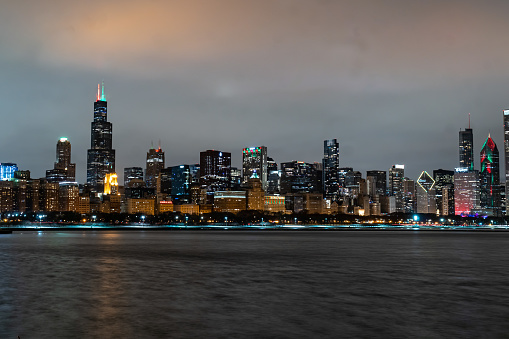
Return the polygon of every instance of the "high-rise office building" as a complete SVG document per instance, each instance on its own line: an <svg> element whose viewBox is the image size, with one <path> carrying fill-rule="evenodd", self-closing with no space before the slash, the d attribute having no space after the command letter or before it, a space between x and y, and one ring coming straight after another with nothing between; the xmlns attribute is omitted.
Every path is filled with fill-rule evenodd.
<svg viewBox="0 0 509 339"><path fill-rule="evenodd" d="M231 152L223 152L215 150L208 150L206 151L200 152L200 184L202 188L206 189L207 193L207 203L213 203L213 196L215 191L224 191L229 189L231 184Z"/></svg>
<svg viewBox="0 0 509 339"><path fill-rule="evenodd" d="M333 201L338 201L339 199L340 188L339 187L339 169L340 161L339 144L336 139L331 139L327 140L324 140L324 156L322 162L322 171L323 195L325 199Z"/></svg>
<svg viewBox="0 0 509 339"><path fill-rule="evenodd" d="M156 149L152 148L147 152L146 163L146 184L148 188L153 188L153 189L157 188L157 178L160 172L165 166L165 156L160 146Z"/></svg>
<svg viewBox="0 0 509 339"><path fill-rule="evenodd" d="M474 153L473 132L470 126L470 113L469 115L469 127L464 130L465 131L460 130L459 135L459 166L462 168L467 168L471 171L475 170L474 169Z"/></svg>
<svg viewBox="0 0 509 339"><path fill-rule="evenodd" d="M180 165L171 167L172 178L171 189L171 196L173 200L174 204L186 204L191 202L191 191L192 177L190 165Z"/></svg>
<svg viewBox="0 0 509 339"><path fill-rule="evenodd" d="M509 109L507 109L503 111L504 128L504 145L505 167L505 187L506 207L506 215L509 215L509 205L507 202L507 198L509 195Z"/></svg>
<svg viewBox="0 0 509 339"><path fill-rule="evenodd" d="M112 147L112 124L107 119L107 102L104 93L104 83L102 86L98 85L97 99L94 103L94 119L91 125L91 147L87 153L87 182L91 187L92 193L101 193L103 190L105 174L115 172L115 151Z"/></svg>
<svg viewBox="0 0 509 339"><path fill-rule="evenodd" d="M437 210L436 205L436 201L435 180L424 170L419 177L415 186L416 197L416 201L417 213L431 213L435 214Z"/></svg>
<svg viewBox="0 0 509 339"><path fill-rule="evenodd" d="M371 196L382 196L386 195L387 187L387 173L386 171L376 170L369 170L371 171L367 171L367 178L372 177L374 189L373 192L369 192Z"/></svg>
<svg viewBox="0 0 509 339"><path fill-rule="evenodd" d="M500 195L499 191L500 183L500 175L499 152L495 143L489 135L484 144L480 153L480 165L481 167L479 175L480 179L480 205L482 212L488 215L501 216L500 203Z"/></svg>
<svg viewBox="0 0 509 339"><path fill-rule="evenodd" d="M454 215L454 171L439 169L433 171L433 178L435 181L435 186L437 206L440 215Z"/></svg>
<svg viewBox="0 0 509 339"><path fill-rule="evenodd" d="M242 175L243 177L242 182L247 183L252 176L255 171L261 181L263 190L267 190L267 179L268 175L267 162L267 147L261 146L257 147L244 148L242 152L243 158L243 168Z"/></svg>
<svg viewBox="0 0 509 339"><path fill-rule="evenodd" d="M280 187L280 173L278 170L278 166L276 162L275 162L273 158L268 157L267 163L268 173L268 183L267 192L271 194L274 194L279 192Z"/></svg>
<svg viewBox="0 0 509 339"><path fill-rule="evenodd" d="M403 199L403 191L404 169L404 165L395 164L389 170L389 191L390 195L395 197L395 212L404 212Z"/></svg>
<svg viewBox="0 0 509 339"><path fill-rule="evenodd" d="M126 167L128 168L124 168L124 187L127 187L129 183L133 180L139 180L143 181L144 176L142 167Z"/></svg>
<svg viewBox="0 0 509 339"><path fill-rule="evenodd" d="M52 170L46 170L46 179L50 182L75 182L75 171L76 167L75 163L71 163L71 144L67 138L60 138L56 146L56 161Z"/></svg>
<svg viewBox="0 0 509 339"><path fill-rule="evenodd" d="M280 188L281 194L294 193L309 193L320 192L322 188L320 184L321 174L318 168L313 164L300 161L293 161L291 162L281 163L281 183Z"/></svg>
<svg viewBox="0 0 509 339"><path fill-rule="evenodd" d="M454 176L454 193L455 215L470 216L476 215L478 213L480 206L479 172L475 170L471 171L468 168L456 168Z"/></svg>

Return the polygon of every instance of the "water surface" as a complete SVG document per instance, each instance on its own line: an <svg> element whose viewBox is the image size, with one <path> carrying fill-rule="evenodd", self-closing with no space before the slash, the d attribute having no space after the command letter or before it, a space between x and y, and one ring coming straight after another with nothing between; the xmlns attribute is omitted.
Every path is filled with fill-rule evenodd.
<svg viewBox="0 0 509 339"><path fill-rule="evenodd" d="M54 232L16 232L11 235L0 235L0 338L111 338L173 338L233 337L256 338L355 337L428 338L451 337L506 337L509 332L509 233L355 231L349 232L317 231L85 231Z"/></svg>

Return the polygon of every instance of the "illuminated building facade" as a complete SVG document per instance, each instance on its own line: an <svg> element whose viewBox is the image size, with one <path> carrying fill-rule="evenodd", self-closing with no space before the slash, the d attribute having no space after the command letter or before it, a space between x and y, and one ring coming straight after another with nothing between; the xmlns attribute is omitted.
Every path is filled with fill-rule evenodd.
<svg viewBox="0 0 509 339"><path fill-rule="evenodd" d="M262 183L263 190L267 189L268 166L267 161L267 147L263 146L258 147L244 148L242 152L243 158L243 170L242 175L243 177L242 182L246 184L251 177L252 177L254 172L256 172Z"/></svg>
<svg viewBox="0 0 509 339"><path fill-rule="evenodd" d="M68 211L75 212L79 210L79 205L80 201L78 184L75 182L60 182L59 185L59 197L58 201L59 205L59 211Z"/></svg>
<svg viewBox="0 0 509 339"><path fill-rule="evenodd" d="M509 195L509 109L507 109L503 111L504 128L504 145L505 167L505 183L506 211L506 215L509 215L507 209L509 209L509 205L507 202L507 198Z"/></svg>
<svg viewBox="0 0 509 339"><path fill-rule="evenodd" d="M159 175L161 170L165 167L165 156L160 146L156 149L152 148L147 152L146 161L146 174L145 178L147 187L155 189L157 188L157 179Z"/></svg>
<svg viewBox="0 0 509 339"><path fill-rule="evenodd" d="M92 193L99 193L103 192L103 188L104 178L107 173L115 172L115 151L112 147L112 124L107 119L107 102L104 93L104 83L101 88L98 84L97 100L94 103L94 119L91 125L91 147L87 153L87 182L91 187Z"/></svg>
<svg viewBox="0 0 509 339"><path fill-rule="evenodd" d="M117 195L118 193L118 177L116 173L108 173L105 175L104 182L104 189L103 194L106 195Z"/></svg>
<svg viewBox="0 0 509 339"><path fill-rule="evenodd" d="M404 166L405 165L401 165L395 164L389 170L389 191L390 195L395 197L395 212L404 212L403 195Z"/></svg>
<svg viewBox="0 0 509 339"><path fill-rule="evenodd" d="M437 210L436 205L435 181L425 170L420 175L415 185L417 213L431 213L435 214Z"/></svg>
<svg viewBox="0 0 509 339"><path fill-rule="evenodd" d="M481 167L479 175L480 181L480 206L483 213L484 214L492 216L501 216L500 203L500 195L499 191L500 183L500 175L499 152L497 146L489 135L484 144L480 153L480 165Z"/></svg>
<svg viewBox="0 0 509 339"><path fill-rule="evenodd" d="M330 139L328 140L324 140L324 156L322 160L322 172L323 194L324 199L334 201L338 201L340 196L339 181L339 169L340 161L339 144L336 139Z"/></svg>
<svg viewBox="0 0 509 339"><path fill-rule="evenodd" d="M470 171L469 168L456 168L454 176L454 191L455 211L455 215L469 216L473 216L478 213L480 206L480 198L479 175L478 171Z"/></svg>
<svg viewBox="0 0 509 339"><path fill-rule="evenodd" d="M213 206L214 204L214 211L218 212L222 212L237 213L241 211L246 210L247 205L246 192L244 191L216 191L214 195Z"/></svg>
<svg viewBox="0 0 509 339"><path fill-rule="evenodd" d="M417 202L416 193L416 185L415 181L405 177L403 181L403 209L404 213L414 213L417 209L417 205L416 207Z"/></svg>
<svg viewBox="0 0 509 339"><path fill-rule="evenodd" d="M247 210L256 210L263 211L265 204L265 193L262 187L261 180L257 177L253 177L248 180L248 184L249 188L247 191Z"/></svg>
<svg viewBox="0 0 509 339"><path fill-rule="evenodd" d="M9 180L13 178L15 173L18 169L17 165L14 163L0 163L0 180Z"/></svg>

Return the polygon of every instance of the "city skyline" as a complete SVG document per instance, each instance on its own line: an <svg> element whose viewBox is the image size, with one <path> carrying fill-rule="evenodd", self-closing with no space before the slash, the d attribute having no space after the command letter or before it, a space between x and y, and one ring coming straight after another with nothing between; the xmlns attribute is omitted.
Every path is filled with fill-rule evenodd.
<svg viewBox="0 0 509 339"><path fill-rule="evenodd" d="M490 133L500 149L503 144L502 111L509 108L509 76L508 45L499 34L509 29L505 16L509 5L501 0L481 4L474 1L432 1L420 4L397 1L381 4L373 0L358 4L320 1L309 3L278 1L268 4L249 1L238 3L223 1L168 4L106 1L79 4L30 2L6 4L0 18L2 48L0 58L5 74L0 81L0 99L10 128L0 136L2 161L17 163L20 169L30 169L34 177L42 177L53 164L55 141L64 136L72 142L77 181L84 182L86 175L86 152L90 144L89 127L96 83L104 78L109 107L109 120L114 125L113 148L117 150L116 172L121 176L125 167L145 167L145 156L151 142L161 140L168 166L197 163L200 151L216 149L232 153L232 166L242 168L241 150L246 147L267 146L269 156L279 163L292 161L321 162L324 140L336 138L341 145L341 164L364 173L368 170L387 170L394 164L405 164L405 175L415 180L423 170L452 169L458 166L457 133L468 126L468 112L474 134L474 158L478 157L484 136ZM90 12L95 4L101 4L102 13Z"/></svg>

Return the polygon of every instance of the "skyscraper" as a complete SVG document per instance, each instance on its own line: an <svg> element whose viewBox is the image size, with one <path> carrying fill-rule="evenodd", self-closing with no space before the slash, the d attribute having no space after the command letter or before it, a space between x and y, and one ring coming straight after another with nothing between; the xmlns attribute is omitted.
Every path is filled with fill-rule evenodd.
<svg viewBox="0 0 509 339"><path fill-rule="evenodd" d="M509 197L509 109L507 109L503 111L504 128L504 144L505 166L505 185L506 209L508 209L509 211L509 205L507 202L507 197ZM506 212L506 215L509 215L509 213Z"/></svg>
<svg viewBox="0 0 509 339"><path fill-rule="evenodd" d="M46 177L48 181L53 182L75 182L75 171L76 165L73 163L71 163L71 145L67 138L60 138L56 146L56 161L54 165L54 169L46 171Z"/></svg>
<svg viewBox="0 0 509 339"><path fill-rule="evenodd" d="M281 194L294 193L307 193L320 192L322 187L321 187L319 178L320 172L314 164L298 161L293 161L291 162L281 163L281 179L280 190Z"/></svg>
<svg viewBox="0 0 509 339"><path fill-rule="evenodd" d="M102 86L98 85L97 99L94 103L94 120L91 124L91 147L87 153L87 182L91 187L91 191L95 193L99 193L103 191L105 174L115 172L115 151L112 147L112 124L107 121L107 102L104 93L104 83Z"/></svg>
<svg viewBox="0 0 509 339"><path fill-rule="evenodd" d="M224 191L229 189L231 184L231 152L223 152L215 150L208 150L200 153L200 185L207 190L207 203L212 203L214 191Z"/></svg>
<svg viewBox="0 0 509 339"><path fill-rule="evenodd" d="M484 144L480 153L480 161L481 169L479 174L480 180L480 205L482 212L488 215L501 216L500 205L500 195L499 191L500 183L500 176L499 153L498 149L495 143L489 135Z"/></svg>
<svg viewBox="0 0 509 339"><path fill-rule="evenodd" d="M374 192L370 192L370 195L375 196L382 196L386 195L387 185L387 173L386 171L376 170L369 170L371 171L367 171L367 177L369 177L373 178L374 182Z"/></svg>
<svg viewBox="0 0 509 339"><path fill-rule="evenodd" d="M424 170L419 177L415 186L416 198L417 203L416 205L417 209L417 213L436 213L436 201L435 180Z"/></svg>
<svg viewBox="0 0 509 339"><path fill-rule="evenodd" d="M459 166L462 168L467 168L471 171L475 170L474 169L474 155L473 132L470 126L470 113L469 116L469 127L464 130L459 132Z"/></svg>
<svg viewBox="0 0 509 339"><path fill-rule="evenodd" d="M340 157L339 148L339 144L336 139L332 139L328 140L324 140L324 156L322 162L323 171L322 173L323 191L323 195L325 199L335 201L339 200L339 164Z"/></svg>
<svg viewBox="0 0 509 339"><path fill-rule="evenodd" d="M156 149L152 148L147 152L146 163L146 184L148 188L156 188L157 184L157 178L160 172L165 166L165 156L160 146Z"/></svg>
<svg viewBox="0 0 509 339"><path fill-rule="evenodd" d="M437 205L440 215L454 215L454 171L439 169L433 171L433 178L435 181L435 185Z"/></svg>
<svg viewBox="0 0 509 339"><path fill-rule="evenodd" d="M261 181L263 190L267 190L267 147L261 146L257 147L244 148L242 153L243 157L243 171L242 175L243 177L242 182L246 184L252 176L255 171Z"/></svg>
<svg viewBox="0 0 509 339"><path fill-rule="evenodd" d="M404 166L405 165L399 165L397 164L392 166L389 170L389 191L390 195L395 197L395 212L404 212L403 195Z"/></svg>
<svg viewBox="0 0 509 339"><path fill-rule="evenodd" d="M124 169L124 186L127 187L130 181L135 179L143 181L143 169L140 167L127 167L125 168Z"/></svg>
<svg viewBox="0 0 509 339"><path fill-rule="evenodd" d="M480 198L479 187L479 173L475 170L472 171L467 168L456 168L454 176L454 193L455 215L461 215L465 216L474 215L478 212L480 204L479 202Z"/></svg>
<svg viewBox="0 0 509 339"><path fill-rule="evenodd" d="M278 171L278 167L276 162L272 158L268 157L267 163L268 175L268 182L267 193L273 194L279 192L280 180L280 172Z"/></svg>

